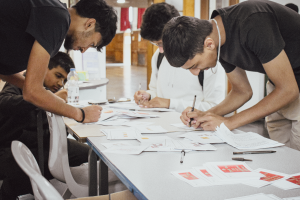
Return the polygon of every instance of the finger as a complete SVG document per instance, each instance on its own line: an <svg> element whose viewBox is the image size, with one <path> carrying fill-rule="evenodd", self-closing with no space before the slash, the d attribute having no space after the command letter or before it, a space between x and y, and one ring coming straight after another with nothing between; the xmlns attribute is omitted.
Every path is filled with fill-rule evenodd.
<svg viewBox="0 0 300 200"><path fill-rule="evenodd" d="M181 115L180 118L183 124L184 123L186 125L188 125L188 121L182 116L184 115ZM189 118L188 117L188 119L189 119Z"/></svg>

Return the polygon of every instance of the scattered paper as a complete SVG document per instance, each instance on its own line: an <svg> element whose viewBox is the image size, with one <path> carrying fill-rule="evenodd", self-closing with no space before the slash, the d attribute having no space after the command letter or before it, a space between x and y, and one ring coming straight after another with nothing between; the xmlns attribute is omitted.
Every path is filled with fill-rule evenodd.
<svg viewBox="0 0 300 200"><path fill-rule="evenodd" d="M215 133L211 131L203 131L197 132L193 131L195 132L190 132L186 134L185 138L189 139L190 140L204 144L213 143L224 143L224 141L217 136L216 133Z"/></svg>
<svg viewBox="0 0 300 200"><path fill-rule="evenodd" d="M188 170L172 171L171 174L172 174L177 178L193 186L193 187L210 186L212 185L205 179L200 176L199 175L194 169L190 169Z"/></svg>
<svg viewBox="0 0 300 200"><path fill-rule="evenodd" d="M141 153L141 152L149 146L145 145L142 145L140 146L115 146L107 149L102 152L104 152L108 153L123 154L137 154L137 155Z"/></svg>
<svg viewBox="0 0 300 200"><path fill-rule="evenodd" d="M131 146L133 145L128 142L124 141L120 142L116 142L108 143L102 143L100 144L107 148L110 148L116 146Z"/></svg>
<svg viewBox="0 0 300 200"><path fill-rule="evenodd" d="M300 188L300 173L298 173L296 174L290 175L286 177L282 180L279 180L272 184L272 185L282 189L285 190Z"/></svg>
<svg viewBox="0 0 300 200"><path fill-rule="evenodd" d="M154 133L167 133L168 131L160 126L135 126L136 129L141 133L146 133L144 134L149 133L147 134Z"/></svg>
<svg viewBox="0 0 300 200"><path fill-rule="evenodd" d="M177 123L175 124L170 124L173 126L184 129L193 131L198 130L204 130L202 128L198 128L196 129L192 127L189 127L182 123Z"/></svg>

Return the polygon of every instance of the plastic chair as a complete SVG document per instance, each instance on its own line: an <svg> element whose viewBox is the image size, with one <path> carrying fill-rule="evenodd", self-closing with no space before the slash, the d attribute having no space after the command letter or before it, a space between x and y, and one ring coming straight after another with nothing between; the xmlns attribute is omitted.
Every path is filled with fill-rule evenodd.
<svg viewBox="0 0 300 200"><path fill-rule="evenodd" d="M22 143L18 141L13 141L11 147L12 153L16 161L22 170L29 176L34 194L35 199L40 200L64 200L61 196L56 190L41 174L41 172L37 163L36 160L31 152L27 147L27 146Z"/></svg>
<svg viewBox="0 0 300 200"><path fill-rule="evenodd" d="M50 137L50 147L48 167L53 177L62 182L66 183L68 188L63 194L63 198L70 198L72 193L75 197L85 197L89 196L87 183L84 185L80 184L75 181L70 168L69 164L67 144L67 134L65 125L62 116L57 115L49 112L46 112L48 120L49 125ZM88 170L85 166L82 170Z"/></svg>

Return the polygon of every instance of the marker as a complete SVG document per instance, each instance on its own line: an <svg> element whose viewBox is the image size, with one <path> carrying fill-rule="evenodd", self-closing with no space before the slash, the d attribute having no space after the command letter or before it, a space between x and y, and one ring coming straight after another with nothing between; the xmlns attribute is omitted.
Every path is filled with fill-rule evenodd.
<svg viewBox="0 0 300 200"><path fill-rule="evenodd" d="M195 103L196 99L196 95L195 94L193 104L191 112L195 111L194 110ZM192 120L195 120L192 118L190 118L189 126L191 127L191 124Z"/></svg>
<svg viewBox="0 0 300 200"><path fill-rule="evenodd" d="M242 152L233 152L233 155L242 154L263 154L270 153L274 153L277 151L246 151Z"/></svg>
<svg viewBox="0 0 300 200"><path fill-rule="evenodd" d="M241 161L251 161L253 160L241 158L239 157L234 157L236 158L232 158L232 160Z"/></svg>
<svg viewBox="0 0 300 200"><path fill-rule="evenodd" d="M185 155L185 151L183 149L181 152L181 156L180 163L183 163L183 160Z"/></svg>

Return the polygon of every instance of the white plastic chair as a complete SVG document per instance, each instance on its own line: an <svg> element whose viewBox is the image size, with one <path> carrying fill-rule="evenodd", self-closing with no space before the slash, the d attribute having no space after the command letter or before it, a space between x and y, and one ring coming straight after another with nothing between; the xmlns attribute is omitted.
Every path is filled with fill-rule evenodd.
<svg viewBox="0 0 300 200"><path fill-rule="evenodd" d="M39 167L33 155L26 145L18 141L13 141L11 147L12 153L16 161L22 170L29 176L34 194L35 199L38 200L64 200L61 196L56 190L41 174L40 168Z"/></svg>
<svg viewBox="0 0 300 200"><path fill-rule="evenodd" d="M46 111L49 125L50 137L50 144L49 161L48 163L49 169L54 178L62 182L66 183L68 188L63 194L63 198L70 198L72 193L75 197L85 197L89 196L87 183L84 185L80 184L75 181L70 168L69 164L67 144L67 135L65 125L62 116L57 115ZM87 170L87 168L83 166L82 170Z"/></svg>

